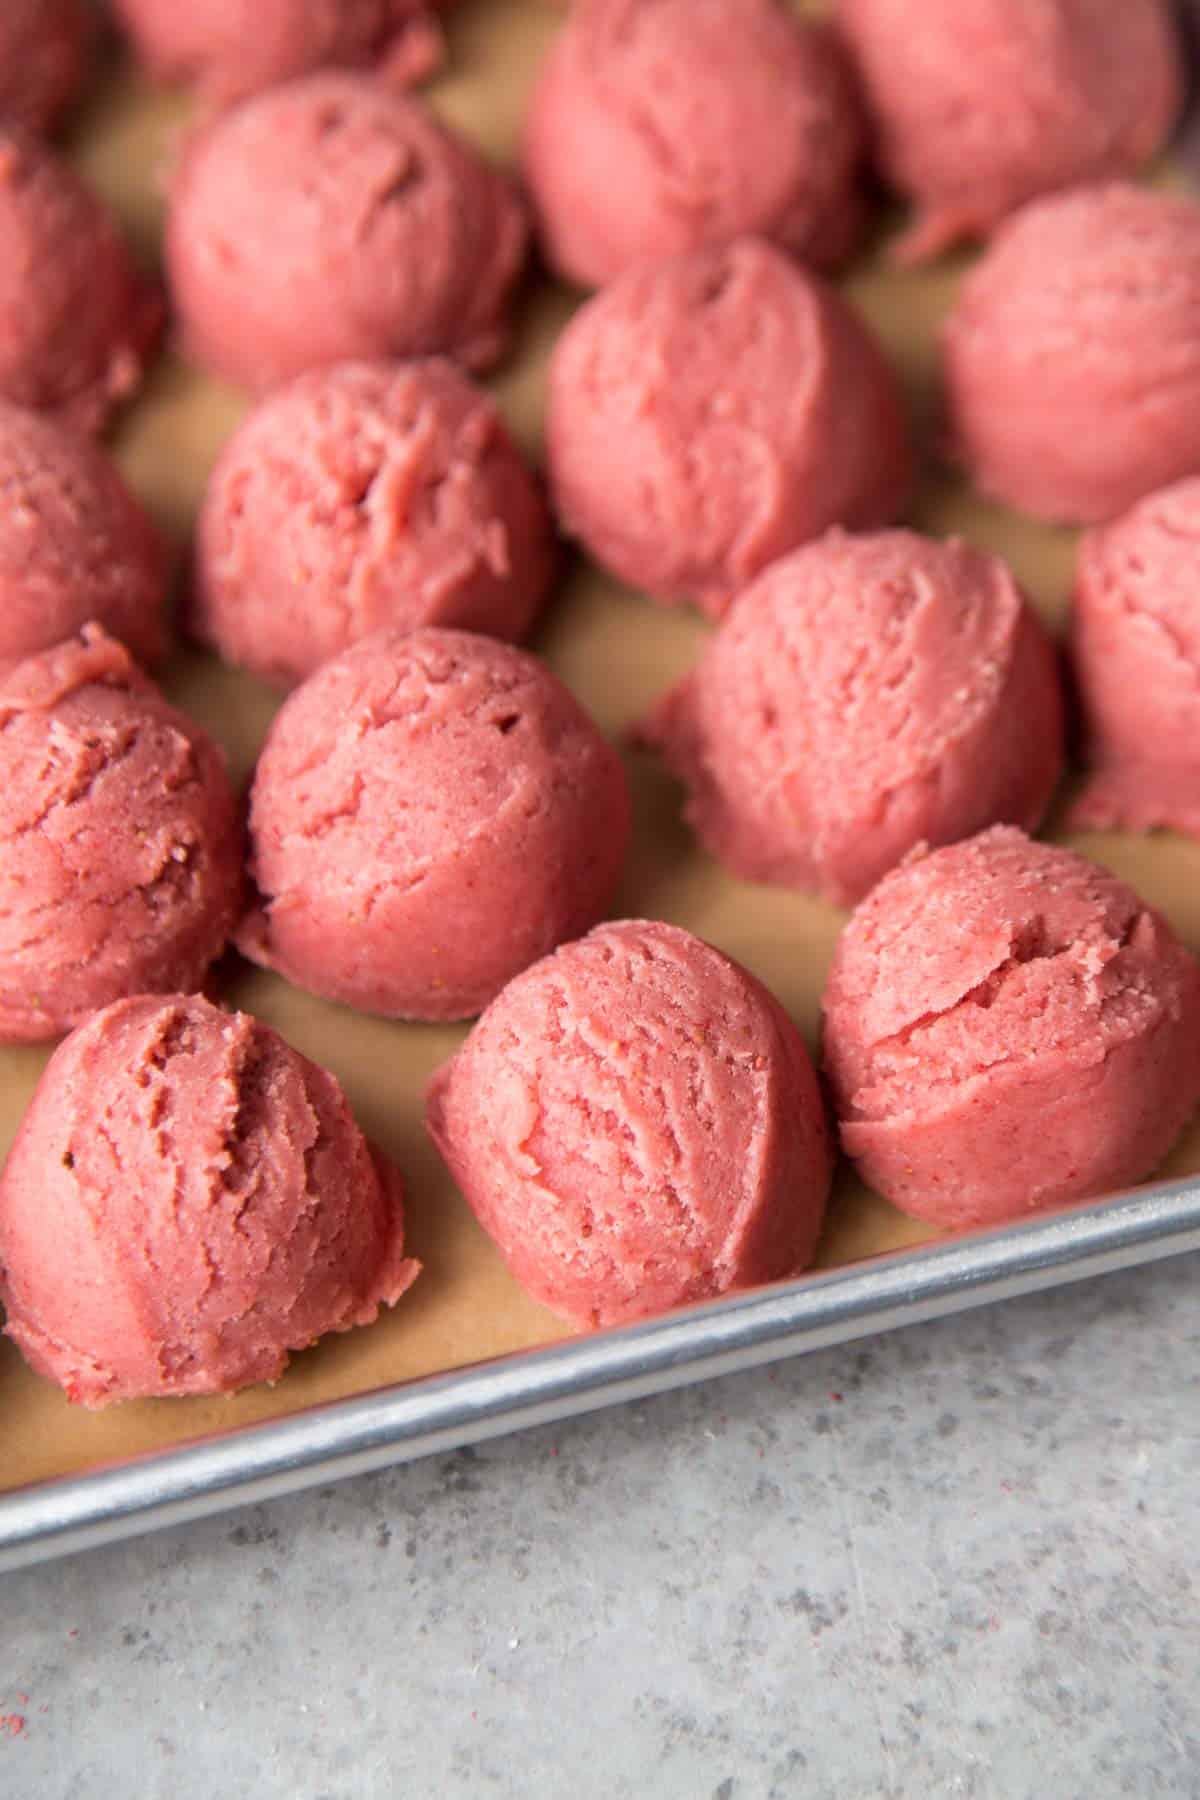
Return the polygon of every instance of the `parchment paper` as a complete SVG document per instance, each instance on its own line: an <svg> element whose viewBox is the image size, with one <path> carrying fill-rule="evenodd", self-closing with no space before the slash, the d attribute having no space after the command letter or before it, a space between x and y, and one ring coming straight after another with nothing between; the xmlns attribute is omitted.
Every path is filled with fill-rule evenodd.
<svg viewBox="0 0 1200 1800"><path fill-rule="evenodd" d="M281 1382L231 1399L141 1402L90 1415L26 1370L12 1344L0 1346L0 1489L85 1469L374 1387L548 1342L566 1330L521 1293L448 1181L422 1129L422 1088L429 1073L462 1040L463 1028L401 1027L320 1003L231 957L218 976L224 999L270 1020L297 1047L338 1072L363 1127L394 1155L409 1180L411 1247L426 1271L398 1308L371 1328L332 1338L296 1359ZM661 917L690 927L751 967L780 997L814 1045L819 993L842 914L796 895L735 883L695 848L679 820L679 794L648 757L629 759L638 803L637 843L617 914ZM581 566L568 578L536 645L612 734L620 734L694 657L707 628L689 616L663 613ZM243 399L167 357L114 438L114 449L127 475L183 550L207 470L244 407ZM548 0L464 0L449 16L450 70L429 92L434 105L497 157L510 156L531 71L562 16ZM114 66L75 134L70 153L118 207L148 260L157 255L162 175L190 113L185 102L147 92L127 68ZM931 466L912 517L924 529L962 534L1008 556L1045 615L1060 616L1072 558L1072 534L1036 526L988 506ZM963 262L903 276L884 270L876 245L844 282L901 365L927 442L932 414L933 334ZM169 693L226 744L236 776L248 771L276 702L267 690L194 651L180 649L164 677ZM1078 842L1165 910L1189 943L1200 949L1200 848L1175 839L1081 838ZM493 384L521 440L536 454L545 355L573 302L541 281L530 285L514 355ZM929 1230L901 1216L842 1171L820 1251L828 1267L926 1239ZM48 1053L0 1051L0 1152L6 1149ZM1176 1149L1166 1173L1200 1170L1200 1128Z"/></svg>

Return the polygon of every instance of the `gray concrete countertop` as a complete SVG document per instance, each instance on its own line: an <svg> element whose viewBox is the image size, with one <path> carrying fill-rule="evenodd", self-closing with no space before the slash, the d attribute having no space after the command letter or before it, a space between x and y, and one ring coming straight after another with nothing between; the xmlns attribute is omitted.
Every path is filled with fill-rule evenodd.
<svg viewBox="0 0 1200 1800"><path fill-rule="evenodd" d="M4 1800L327 1800L490 1795L573 1800L751 1800L999 1795L1017 1800L1200 1795L1200 1407L1200 1265L1192 1256L777 1366L0 1579L0 1793Z"/></svg>

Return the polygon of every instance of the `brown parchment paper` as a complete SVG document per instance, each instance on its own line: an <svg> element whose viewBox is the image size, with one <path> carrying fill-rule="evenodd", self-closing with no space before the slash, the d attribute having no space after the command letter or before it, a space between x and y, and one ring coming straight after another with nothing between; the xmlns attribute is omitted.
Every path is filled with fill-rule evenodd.
<svg viewBox="0 0 1200 1800"><path fill-rule="evenodd" d="M299 1049L338 1072L363 1127L396 1158L409 1180L411 1246L426 1270L396 1310L370 1328L331 1338L296 1359L280 1383L227 1399L139 1402L89 1415L29 1372L7 1340L0 1347L0 1490L82 1470L405 1379L541 1344L566 1335L566 1329L522 1294L449 1182L422 1129L422 1090L428 1074L461 1040L465 1029L400 1026L323 1004L231 958L218 974L223 998L270 1021ZM679 794L649 758L630 756L638 819L635 854L616 911L623 916L659 916L692 928L749 966L776 992L814 1045L820 989L842 914L802 896L736 883L695 848L679 819ZM696 619L655 609L581 566L569 576L536 645L612 734L619 736L693 659L707 629ZM244 408L244 400L167 356L115 436L113 447L127 476L183 550L208 468ZM449 71L429 91L435 107L497 157L510 157L533 68L562 17L549 0L465 0L448 15ZM164 172L190 113L186 102L149 92L126 66L115 63L75 133L69 153L113 201L149 261L157 257ZM1060 617L1072 560L1073 536L1014 517L979 500L931 463L912 517L934 533L956 532L1008 556L1045 616ZM876 244L843 283L879 331L906 376L916 420L928 444L932 417L934 331L963 263L902 275L885 269ZM225 744L236 776L247 773L277 701L267 689L183 647L166 670L166 689ZM1077 841L1164 909L1189 943L1200 950L1200 847L1175 839L1104 836ZM548 349L572 308L570 296L535 281L524 302L514 354L492 384L522 442L537 453L542 381ZM929 1230L903 1217L842 1171L819 1258L831 1266L927 1239ZM0 1050L0 1152L6 1150L48 1051ZM1200 1170L1200 1128L1178 1146L1164 1174Z"/></svg>

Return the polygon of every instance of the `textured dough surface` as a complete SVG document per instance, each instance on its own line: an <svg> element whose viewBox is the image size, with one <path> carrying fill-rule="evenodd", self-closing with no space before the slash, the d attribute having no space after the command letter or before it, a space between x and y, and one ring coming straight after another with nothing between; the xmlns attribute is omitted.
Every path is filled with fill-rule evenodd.
<svg viewBox="0 0 1200 1800"><path fill-rule="evenodd" d="M745 239L632 271L587 303L562 333L552 353L546 419L547 456L553 497L564 528L617 577L663 601L692 599L717 617L734 593L770 561L836 523L865 528L890 522L906 502L914 474L897 378L870 332L840 296L764 241Z"/></svg>
<svg viewBox="0 0 1200 1800"><path fill-rule="evenodd" d="M1071 644L1075 681L1082 708L1091 773L1071 813L1071 823L1080 828L1145 830L1165 826L1200 837L1200 478L1191 478L1147 497L1120 518L1085 535L1079 547L1071 617Z"/></svg>
<svg viewBox="0 0 1200 1800"><path fill-rule="evenodd" d="M1200 470L1200 207L1189 198L1121 183L1083 188L1031 204L1003 226L964 282L941 335L951 439L969 472L986 493L1036 517L1086 524L1113 516L1159 486Z"/></svg>
<svg viewBox="0 0 1200 1800"><path fill-rule="evenodd" d="M839 942L824 999L824 1061L833 1086L843 1145L868 1183L913 1215L949 1227L995 1223L1072 1200L1120 1190L1148 1177L1166 1154L1200 1096L1200 968L1160 916L1113 876L1070 850L1031 841L1014 828L998 827L905 865L884 879L855 913Z"/></svg>
<svg viewBox="0 0 1200 1800"><path fill-rule="evenodd" d="M122 641L142 663L155 663L164 652L164 606L169 578L169 557L166 545L108 457L75 432L50 419L0 400L0 666L61 642L93 620Z"/></svg>
<svg viewBox="0 0 1200 1800"><path fill-rule="evenodd" d="M7 1329L34 1367L91 1408L138 1396L225 1392L281 1375L289 1356L325 1333L369 1323L413 1282L419 1266L403 1257L403 1189L398 1175L373 1159L335 1078L294 1051L270 1028L245 1014L225 1014L198 997L126 999L97 1014L62 1044L46 1069L0 1178L0 1294L7 1312Z"/></svg>
<svg viewBox="0 0 1200 1800"><path fill-rule="evenodd" d="M94 626L75 638L14 665L0 683L0 1042L39 1041L65 1032L99 1008L126 995L196 988L228 939L242 906L243 838L240 814L221 752L200 728L170 706L119 645Z"/></svg>
<svg viewBox="0 0 1200 1800"><path fill-rule="evenodd" d="M255 96L215 120L191 139L173 180L164 247L170 286L193 356L240 386L262 391L309 368L348 359L449 354L470 367L488 367L506 347L508 298L525 259L529 226L516 185L419 103L366 76L323 72Z"/></svg>
<svg viewBox="0 0 1200 1800"><path fill-rule="evenodd" d="M757 232L817 267L835 266L853 249L864 218L859 165L866 139L859 102L836 40L827 28L799 19L777 0L591 0L574 9L539 71L523 129L523 162L548 260L567 279L588 287L603 285L637 264Z"/></svg>
<svg viewBox="0 0 1200 1800"><path fill-rule="evenodd" d="M1186 72L1167 0L837 0L836 17L857 64L876 126L879 157L889 180L917 201L917 218L898 249L902 261L936 255L960 238L985 235L1009 212L1042 194L1081 183L1132 174L1164 145L1183 105Z"/></svg>
<svg viewBox="0 0 1200 1800"><path fill-rule="evenodd" d="M245 954L324 997L388 1016L444 1020L473 1016L521 969L596 922L608 908L623 870L630 836L630 798L622 762L568 690L535 657L483 636L429 628L375 634L317 671L280 709L259 759L251 797L251 871L259 896L237 939Z"/></svg>
<svg viewBox="0 0 1200 1800"><path fill-rule="evenodd" d="M839 904L851 904L917 845L949 842L1002 820L1034 829L1040 822L1063 767L1063 712L1054 651L1003 562L953 539L943 543L902 530L855 536L836 530L775 563L742 593L695 667L660 703L641 732L689 788L687 815L706 845L740 876L818 891Z"/></svg>
<svg viewBox="0 0 1200 1800"><path fill-rule="evenodd" d="M831 1157L821 1097L812 1064L796 1029L771 996L743 969L691 934L669 924L628 921L601 927L525 971L489 1007L457 1055L433 1078L428 1099L428 1125L461 1188L519 1280L540 1301L580 1325L612 1324L802 1270L812 1257L829 1188Z"/></svg>
<svg viewBox="0 0 1200 1800"><path fill-rule="evenodd" d="M553 529L542 494L490 398L444 359L408 364L341 364L299 377L261 401L226 444L208 485L197 527L190 628L231 663L288 686L375 629L443 625L519 640L532 627L557 565Z"/></svg>
<svg viewBox="0 0 1200 1800"><path fill-rule="evenodd" d="M159 81L192 85L209 101L223 105L324 67L371 68L379 75L402 86L424 77L440 62L443 48L435 13L446 0L115 0L115 10L152 76Z"/></svg>
<svg viewBox="0 0 1200 1800"><path fill-rule="evenodd" d="M98 433L120 403L136 392L161 336L164 316L161 296L139 271L113 212L54 151L10 122L0 126L0 397L56 417L75 430Z"/></svg>

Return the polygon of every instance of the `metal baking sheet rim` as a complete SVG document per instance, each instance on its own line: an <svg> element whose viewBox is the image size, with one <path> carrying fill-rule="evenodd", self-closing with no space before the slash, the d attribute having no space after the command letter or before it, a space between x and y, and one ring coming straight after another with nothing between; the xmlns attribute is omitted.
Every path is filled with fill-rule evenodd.
<svg viewBox="0 0 1200 1800"><path fill-rule="evenodd" d="M437 1452L897 1327L1200 1248L1200 1181L1187 1177L1038 1219L889 1254L614 1330L400 1384L95 1471L20 1488L0 1498L0 1572Z"/></svg>

